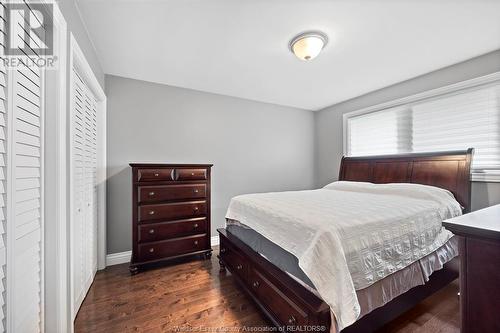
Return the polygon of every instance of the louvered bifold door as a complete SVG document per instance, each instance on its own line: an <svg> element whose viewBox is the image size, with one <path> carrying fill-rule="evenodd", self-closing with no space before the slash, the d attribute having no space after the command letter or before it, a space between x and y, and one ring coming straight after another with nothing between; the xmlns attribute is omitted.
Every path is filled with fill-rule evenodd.
<svg viewBox="0 0 500 333"><path fill-rule="evenodd" d="M74 92L73 121L73 188L73 223L72 227L73 257L73 281L74 303L75 315L85 296L84 284L85 274L86 269L85 264L84 244L85 240L85 196L85 95L83 83L78 75L74 71L73 88Z"/></svg>
<svg viewBox="0 0 500 333"><path fill-rule="evenodd" d="M73 302L73 316L76 314L94 278L97 268L97 192L96 188L97 156L97 126L96 101L92 93L75 69L73 72L73 130L73 168L72 172L73 214L72 232L73 288L74 297Z"/></svg>
<svg viewBox="0 0 500 333"><path fill-rule="evenodd" d="M12 305L9 328L12 332L29 333L42 331L43 323L43 199L43 172L42 168L43 142L43 93L44 75L43 70L35 66L20 66L8 72L13 77L8 81L12 84L9 104L12 112L9 123L12 127L9 154L11 171L10 176L11 185L8 199L11 212L8 216L11 220L14 235L10 235L13 244L9 246L8 250L12 251L12 260L8 269L13 271L9 275L13 279L6 281L10 285ZM27 35L20 30L17 35L24 43L22 50L26 56L42 56L33 49L41 46L40 41L44 36L37 36L32 33ZM24 20L35 19L33 12L30 18L23 18ZM20 12L16 15L24 15Z"/></svg>
<svg viewBox="0 0 500 333"><path fill-rule="evenodd" d="M87 222L87 235L88 239L87 256L88 273L86 286L89 287L97 270L97 120L96 101L88 86L85 92L85 109L86 129L85 133L86 159L86 170L85 174L86 180L86 186Z"/></svg>
<svg viewBox="0 0 500 333"><path fill-rule="evenodd" d="M0 61L0 332L5 332L6 316L6 278L7 268L6 263L7 259L6 252L6 232L7 228L6 221L6 197L7 185L6 178L7 174L6 169L7 157L6 159L7 145L7 95L7 74L5 66ZM5 36L5 22L4 18L5 8L3 3L0 3L0 57L5 54L4 38Z"/></svg>

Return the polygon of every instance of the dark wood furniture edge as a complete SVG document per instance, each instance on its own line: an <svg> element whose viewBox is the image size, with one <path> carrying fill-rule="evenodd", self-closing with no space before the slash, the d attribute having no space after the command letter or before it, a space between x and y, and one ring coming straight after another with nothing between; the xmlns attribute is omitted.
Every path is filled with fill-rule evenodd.
<svg viewBox="0 0 500 333"><path fill-rule="evenodd" d="M500 320L498 315L500 288L498 283L500 276L500 269L498 265L500 257L500 230L491 228L491 222L498 223L498 216L495 212L499 210L500 206L494 206L463 216L446 220L443 224L446 228L460 237L460 304L461 332L500 332Z"/></svg>
<svg viewBox="0 0 500 333"><path fill-rule="evenodd" d="M129 163L129 166L133 167L148 168L158 168L163 167L167 164L153 163ZM212 164L168 164L169 167L178 168L187 168L206 167L211 167L214 165Z"/></svg>
<svg viewBox="0 0 500 333"><path fill-rule="evenodd" d="M129 270L133 273L137 272L137 270L144 266L145 267L149 265L160 263L165 263L177 260L177 259L189 257L195 257L200 255L204 255L207 259L208 258L212 255L213 249L204 249L206 250L202 250L194 252L189 252L189 253L172 256L165 258L154 260L147 261L139 263L130 263L129 266Z"/></svg>

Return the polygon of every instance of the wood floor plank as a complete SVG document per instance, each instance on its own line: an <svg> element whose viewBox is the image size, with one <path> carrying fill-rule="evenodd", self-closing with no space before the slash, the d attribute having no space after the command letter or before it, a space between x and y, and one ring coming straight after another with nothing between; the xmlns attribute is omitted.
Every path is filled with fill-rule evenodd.
<svg viewBox="0 0 500 333"><path fill-rule="evenodd" d="M95 280L84 301L75 321L75 333L100 332L112 333L117 332L139 332L150 333L182 331L188 329L195 332L215 332L222 329L228 332L244 327L265 327L270 325L263 316L235 282L230 274L219 274L219 266L215 256L210 260L195 260L154 269L146 271L134 276L130 275L126 264L109 267L97 273ZM396 333L426 333L430 332L459 333L459 317L458 282L456 281L421 303L385 327L379 332Z"/></svg>

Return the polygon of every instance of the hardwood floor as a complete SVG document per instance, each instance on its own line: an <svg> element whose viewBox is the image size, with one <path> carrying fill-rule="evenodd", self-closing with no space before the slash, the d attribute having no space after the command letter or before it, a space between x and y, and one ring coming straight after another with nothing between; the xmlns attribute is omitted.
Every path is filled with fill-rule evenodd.
<svg viewBox="0 0 500 333"><path fill-rule="evenodd" d="M214 254L211 260L200 260L180 263L147 271L131 277L127 264L112 266L97 273L96 278L83 303L75 322L75 332L108 332L222 332L221 328L228 328L223 332L236 332L238 327L264 327L269 325L264 318L233 280L230 274L220 275L218 261ZM381 332L400 333L426 333L431 332L454 333L459 332L459 323L458 280L424 301L385 327ZM219 253L217 248L213 253Z"/></svg>

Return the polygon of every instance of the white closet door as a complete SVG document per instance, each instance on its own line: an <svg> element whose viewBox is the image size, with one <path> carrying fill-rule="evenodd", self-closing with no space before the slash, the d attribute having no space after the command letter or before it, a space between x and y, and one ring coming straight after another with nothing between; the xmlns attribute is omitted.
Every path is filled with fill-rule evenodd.
<svg viewBox="0 0 500 333"><path fill-rule="evenodd" d="M86 224L87 228L87 237L89 246L86 248L87 252L87 259L88 271L87 284L89 288L97 269L97 177L97 135L96 100L88 88L85 90L85 119L86 129L85 133L86 159L86 190L87 218L88 224Z"/></svg>
<svg viewBox="0 0 500 333"><path fill-rule="evenodd" d="M74 207L72 231L73 248L73 286L74 294L73 307L75 316L94 278L97 268L97 193L96 188L97 152L97 129L96 102L95 98L75 69L73 73L74 90L73 123L73 196Z"/></svg>
<svg viewBox="0 0 500 333"><path fill-rule="evenodd" d="M73 190L73 222L72 226L73 272L73 285L75 301L74 308L78 309L84 297L84 290L83 285L85 267L84 266L84 258L83 247L85 234L84 227L84 190L84 165L85 161L84 154L85 135L84 128L84 90L83 84L77 74L74 73L74 81L73 131Z"/></svg>
<svg viewBox="0 0 500 333"><path fill-rule="evenodd" d="M44 71L36 67L25 67L21 61L18 67L6 69L0 61L0 332L34 333L43 331L43 281L43 158L43 127L44 123L43 108ZM20 11L11 15L12 29L18 39L12 45L23 45L22 50L28 56L38 56L33 49L25 45L40 46L40 36L26 35L22 29L22 21L30 19L23 17L25 11ZM4 55L5 17L4 1L0 1L0 55Z"/></svg>
<svg viewBox="0 0 500 333"><path fill-rule="evenodd" d="M6 176L6 165L7 161L6 156L7 140L7 131L6 127L7 119L7 77L6 70L2 62L0 62L0 331L1 333L5 332L6 304L6 274L7 269L6 262L6 232L7 228L6 221L6 193L7 189ZM4 28L4 7L1 3L0 14L0 36L3 36ZM3 39L0 44L0 55L4 55Z"/></svg>
<svg viewBox="0 0 500 333"><path fill-rule="evenodd" d="M26 68L18 70L15 74L14 101L15 112L14 127L14 178L14 193L13 204L15 224L14 269L14 291L15 299L14 320L16 332L39 332L41 314L42 270L42 248L41 244L42 238L42 172L41 168L42 144L41 84L42 80L40 71Z"/></svg>
<svg viewBox="0 0 500 333"><path fill-rule="evenodd" d="M9 313L8 320L13 320L9 325L9 331L24 333L39 332L43 330L43 208L43 172L42 168L43 144L43 97L44 71L36 67L20 66L9 71L9 116L8 126L11 126L9 141L9 180L10 184L8 195L8 223L12 226L8 229L13 233L8 235L8 245L7 249L9 260L7 284L9 292L13 293L9 296ZM20 31L17 36L27 45L39 44L39 40L32 35L28 36L31 40L22 40L27 37ZM34 51L26 47L22 48L27 56L37 56ZM21 18L25 20L30 18Z"/></svg>

